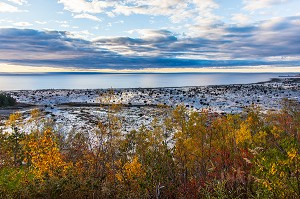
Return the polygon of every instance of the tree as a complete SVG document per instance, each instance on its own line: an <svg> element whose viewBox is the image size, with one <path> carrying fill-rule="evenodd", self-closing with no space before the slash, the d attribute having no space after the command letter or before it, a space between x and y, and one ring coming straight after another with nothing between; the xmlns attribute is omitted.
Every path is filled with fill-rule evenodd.
<svg viewBox="0 0 300 199"><path fill-rule="evenodd" d="M0 107L14 106L16 104L16 100L12 97L6 94L2 93L0 93Z"/></svg>
<svg viewBox="0 0 300 199"><path fill-rule="evenodd" d="M53 132L49 129L46 129L40 137L31 136L31 138L28 143L28 152L30 159L31 164L30 168L35 177L36 178L43 181L48 178L55 177L59 177L64 176L71 165L65 161L60 151L56 142L56 138ZM29 161L28 159L25 161Z"/></svg>
<svg viewBox="0 0 300 199"><path fill-rule="evenodd" d="M7 119L6 125L11 128L12 131L9 135L9 140L11 144L11 149L13 154L13 158L14 166L18 166L22 165L22 162L24 158L23 147L23 142L25 138L25 134L22 132L21 132L20 128L22 125L22 117L21 113L18 112L10 115L8 121Z"/></svg>

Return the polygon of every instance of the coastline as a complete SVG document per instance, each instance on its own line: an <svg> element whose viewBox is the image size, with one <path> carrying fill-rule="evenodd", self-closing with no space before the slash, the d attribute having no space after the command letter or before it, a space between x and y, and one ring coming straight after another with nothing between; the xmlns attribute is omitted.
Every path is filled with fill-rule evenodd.
<svg viewBox="0 0 300 199"><path fill-rule="evenodd" d="M110 89L57 89L4 91L8 94L16 98L19 103L27 104L30 107L26 107L19 109L1 109L0 116L7 118L8 114L4 115L1 112L4 113L19 111L23 113L25 117L29 117L31 108L38 108L44 113L45 117L53 119L68 132L71 128L82 129L90 129L91 131L97 122L103 120L103 115L107 114L107 104L122 104L122 109L120 114L124 116L127 128L124 131L140 127L142 124L149 125L154 118L161 113L161 107L174 107L181 104L194 111L203 111L203 110L220 114L229 114L242 112L244 108L254 104L260 106L264 112L271 111L277 111L281 109L281 103L284 98L300 101L300 78L275 78L269 81L247 84L217 85L205 86L174 87L150 88L122 88L114 89L114 93L109 100L105 97Z"/></svg>

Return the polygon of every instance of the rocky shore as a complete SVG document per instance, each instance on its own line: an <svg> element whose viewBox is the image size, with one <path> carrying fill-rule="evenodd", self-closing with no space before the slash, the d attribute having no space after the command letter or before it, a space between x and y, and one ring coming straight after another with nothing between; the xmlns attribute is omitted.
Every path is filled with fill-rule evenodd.
<svg viewBox="0 0 300 199"><path fill-rule="evenodd" d="M73 129L79 130L86 129L92 130L99 121L104 120L107 113L107 105L112 104L123 104L119 114L123 120L124 126L123 131L129 131L142 125L149 125L154 118L161 113L161 106L174 107L181 104L192 110L197 111L205 110L221 114L236 113L243 111L244 108L253 104L260 106L263 111L278 111L281 107L281 102L284 98L300 101L300 78L277 78L270 81L253 84L241 84L212 86L192 87L168 88L135 88L113 89L113 91L105 89L69 90L55 90L51 89L43 90L31 90L9 91L5 92L17 100L23 106L7 109L1 109L2 122L7 115L15 111L21 111L26 118L32 108L39 108L47 117L52 119L66 131Z"/></svg>

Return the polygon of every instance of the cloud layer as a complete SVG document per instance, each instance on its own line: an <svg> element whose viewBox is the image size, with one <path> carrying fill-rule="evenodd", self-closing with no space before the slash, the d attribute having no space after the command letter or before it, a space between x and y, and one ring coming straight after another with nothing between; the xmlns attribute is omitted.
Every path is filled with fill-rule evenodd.
<svg viewBox="0 0 300 199"><path fill-rule="evenodd" d="M193 36L186 36L177 34L165 29L159 30L141 29L132 31L139 35L137 38L125 37L100 37L90 41L76 38L71 33L64 31L40 31L29 29L0 29L0 62L20 64L67 67L107 69L140 69L144 68L179 67L224 67L247 66L269 65L288 66L300 65L300 39L299 35L300 29L300 16L283 18L277 18L270 20L260 22L253 25L231 25L221 24L212 27L213 34L205 34ZM200 32L202 27L193 27Z"/></svg>
<svg viewBox="0 0 300 199"><path fill-rule="evenodd" d="M129 16L130 15L137 15L164 16L169 17L170 20L175 23L187 20L206 22L212 21L218 18L217 16L213 14L213 10L218 8L220 6L213 0L150 0L120 0L116 1L106 0L94 0L90 1L82 0L58 0L58 4L59 3L63 4L65 10L69 11L73 13L82 14L88 13L89 14L103 14L107 15L111 17L121 15Z"/></svg>

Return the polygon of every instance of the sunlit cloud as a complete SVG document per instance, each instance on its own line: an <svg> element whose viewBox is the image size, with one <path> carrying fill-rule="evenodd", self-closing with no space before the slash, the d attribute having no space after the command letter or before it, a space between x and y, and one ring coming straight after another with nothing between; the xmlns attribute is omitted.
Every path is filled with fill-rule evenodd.
<svg viewBox="0 0 300 199"><path fill-rule="evenodd" d="M35 23L43 25L48 23L45 21L35 21Z"/></svg>
<svg viewBox="0 0 300 199"><path fill-rule="evenodd" d="M10 2L20 5L27 4L27 1L25 0L7 0Z"/></svg>
<svg viewBox="0 0 300 199"><path fill-rule="evenodd" d="M99 22L103 21L101 19L93 15L91 15L86 13L82 13L84 14L78 14L73 16L73 18L78 19L87 19Z"/></svg>
<svg viewBox="0 0 300 199"><path fill-rule="evenodd" d="M21 10L19 10L19 8L15 6L2 2L0 2L0 13L8 13L21 12Z"/></svg>
<svg viewBox="0 0 300 199"><path fill-rule="evenodd" d="M280 4L285 3L289 1L292 1L290 0L244 0L244 9L249 11L253 11L266 8L271 6Z"/></svg>
<svg viewBox="0 0 300 199"><path fill-rule="evenodd" d="M22 64L39 66L44 65L63 67L72 67L84 69L91 68L97 69L101 68L126 69L180 67L225 67L271 65L292 66L299 65L300 49L299 33L300 22L299 7L296 0L245 0L228 3L224 1L208 0L120 0L62 0L34 3L30 0L9 0L0 3L0 29L0 63ZM41 14L38 9L41 5L50 6ZM28 9L27 13L22 12L24 8ZM282 5L284 11L279 10Z"/></svg>
<svg viewBox="0 0 300 199"><path fill-rule="evenodd" d="M114 4L113 1L101 1L95 0L91 1L79 0L59 0L58 3L62 3L64 5L64 9L75 13L100 13L104 11L105 9L106 8L111 6Z"/></svg>
<svg viewBox="0 0 300 199"><path fill-rule="evenodd" d="M237 23L240 24L249 24L250 22L250 17L244 14L240 13L234 13L236 14L232 14L232 18L231 19L232 21Z"/></svg>
<svg viewBox="0 0 300 199"><path fill-rule="evenodd" d="M90 68L135 69L145 68L176 67L224 67L270 65L277 66L299 66L300 46L300 40L298 34L300 31L300 27L296 25L300 20L300 16L290 17L263 21L254 25L232 25L220 24L216 29L214 37L208 36L205 37L201 36L188 37L176 34L168 30L136 29L129 32L139 36L135 38L129 37L97 37L90 41L85 38L95 36L87 30L75 32L55 31L40 31L25 29L1 29L0 34L0 62L19 64L23 63L37 65L47 65L65 67Z"/></svg>
<svg viewBox="0 0 300 199"><path fill-rule="evenodd" d="M98 0L89 1L81 0L59 0L58 3L64 4L64 9L69 11L73 13L78 13L85 14L89 13L94 14L105 14L110 17L113 17L119 15L123 15L127 16L139 14L140 15L161 16L165 16L169 17L170 21L177 23L186 20L191 19L197 22L210 19L212 21L219 18L211 12L218 7L220 6L213 0L204 0L200 1L196 0L154 0L150 1L146 0L128 0L110 1L106 0L102 1Z"/></svg>
<svg viewBox="0 0 300 199"><path fill-rule="evenodd" d="M28 22L17 22L12 25L14 25L20 27L25 27L32 26L32 24Z"/></svg>

